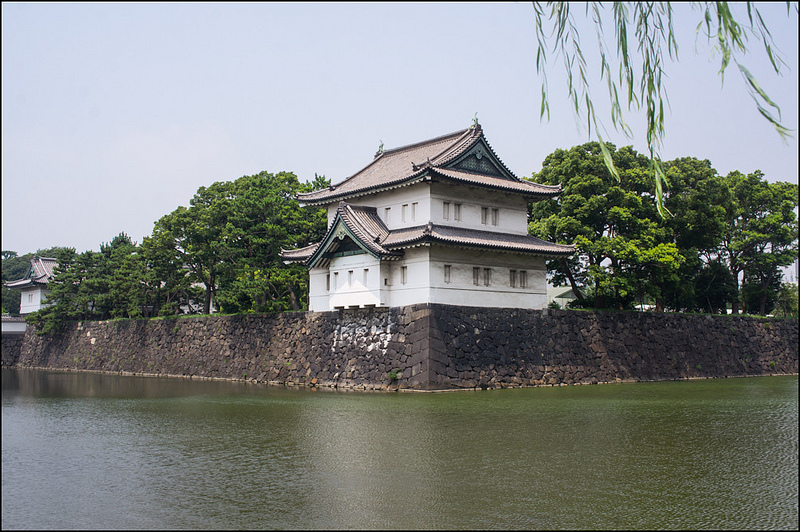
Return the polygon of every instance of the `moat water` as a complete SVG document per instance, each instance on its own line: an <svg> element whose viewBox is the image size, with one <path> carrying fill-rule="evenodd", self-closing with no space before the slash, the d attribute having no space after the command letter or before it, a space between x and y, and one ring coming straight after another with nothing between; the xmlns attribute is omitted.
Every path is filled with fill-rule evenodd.
<svg viewBox="0 0 800 532"><path fill-rule="evenodd" d="M439 393L368 393L282 388L240 383L18 370L2 370L2 529L745 529L798 529L798 378L794 376Z"/></svg>

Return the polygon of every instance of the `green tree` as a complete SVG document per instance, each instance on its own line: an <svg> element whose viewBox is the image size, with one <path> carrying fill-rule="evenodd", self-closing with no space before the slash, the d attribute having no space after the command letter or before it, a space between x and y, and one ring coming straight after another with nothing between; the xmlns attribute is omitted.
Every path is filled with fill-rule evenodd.
<svg viewBox="0 0 800 532"><path fill-rule="evenodd" d="M547 184L561 184L563 192L556 199L531 204L530 232L540 237L566 243L574 242L579 250L577 256L568 261L550 261L548 265L556 286L569 279L577 298L583 299L577 285L590 286L591 300L585 303L601 307L628 308L647 298L655 299L659 306L663 305L663 290L678 281L676 273L683 260L665 227L659 224L648 180L648 160L628 146L617 151L612 144L607 147L620 174L620 182L614 180L603 161L603 150L595 141L568 150L557 150L546 158L541 172L532 176L532 180Z"/></svg>
<svg viewBox="0 0 800 532"><path fill-rule="evenodd" d="M793 283L783 283L777 295L776 302L776 316L781 317L798 317L798 285Z"/></svg>
<svg viewBox="0 0 800 532"><path fill-rule="evenodd" d="M171 233L165 231L157 226L150 237L144 237L141 247L141 252L145 267L144 289L148 303L145 309L148 316L166 316L180 314L182 306L188 309L189 314L193 312L192 302L203 300L203 290L192 286L192 281L189 270L184 265L174 248L174 240Z"/></svg>
<svg viewBox="0 0 800 532"><path fill-rule="evenodd" d="M235 181L214 183L209 187L201 187L192 199L188 208L180 207L156 222L148 253L150 258L157 249L161 264L183 264L188 270L188 279L205 287L203 313L210 313L212 300L225 312L300 310L306 305L307 272L303 268L283 265L279 258L280 248L289 249L310 244L322 237L326 227L325 212L320 209L301 209L294 198L298 193L329 185L325 178L317 176L311 184L301 184L294 174L285 172L276 174L263 172L250 176L243 176Z"/></svg>
<svg viewBox="0 0 800 532"><path fill-rule="evenodd" d="M254 311L265 312L307 309L307 293L308 271L300 265L284 265L279 257L279 251L308 245L321 239L326 229L327 219L324 209L300 208L294 197L299 193L329 186L329 181L318 175L310 184L301 184L294 174L283 172L276 174L263 172L252 176L244 176L234 182L234 203L228 233L233 253L228 274L221 285L218 301L229 312Z"/></svg>
<svg viewBox="0 0 800 532"><path fill-rule="evenodd" d="M733 276L728 268L720 262L715 260L706 264L694 275L687 278L687 284L693 288L693 303L686 310L693 310L700 309L706 312L723 314L727 313L728 303L735 301L738 296Z"/></svg>
<svg viewBox="0 0 800 532"><path fill-rule="evenodd" d="M673 215L662 221L685 260L677 274L681 281L666 292L665 304L670 308L682 311L724 312L728 303L732 303L737 296L730 273L723 271L726 267L718 261L719 247L726 228L727 214L733 206L733 196L727 183L712 167L710 161L687 157L683 157L664 163L665 172L671 186L664 194L665 205Z"/></svg>
<svg viewBox="0 0 800 532"><path fill-rule="evenodd" d="M222 272L225 261L232 259L225 236L230 212L231 194L231 182L217 182L208 187L200 187L192 199L188 208L181 206L171 213L164 216L156 222L153 235L159 240L168 242L178 261L189 269L192 281L200 283L205 287L203 313L210 313L213 299L218 286L218 279Z"/></svg>
<svg viewBox="0 0 800 532"><path fill-rule="evenodd" d="M660 149L665 132L664 111L666 99L667 61L678 61L678 44L673 26L673 8L670 2L589 2L583 5L584 15L594 23L599 52L600 78L607 86L611 122L615 130L631 138L632 132L625 118L625 111L644 111L646 121L645 134L651 163L650 167L659 213L664 214L662 199L667 180L660 162ZM724 74L731 63L736 65L759 112L774 126L784 140L791 132L781 121L779 106L771 99L744 63L745 56L753 51L747 45L751 38L760 42L775 73L780 74L786 65L777 49L756 3L747 2L744 14L738 15L735 4L727 2L699 3L700 13L697 28L698 37L703 34L714 51L721 55L719 75L724 81ZM574 4L567 2L534 2L535 28L538 41L536 65L542 80L540 117L549 116L549 93L546 74L548 57L551 52L562 59L568 78L568 94L577 117L585 114L590 136L593 128L598 138L606 166L613 175L619 178L613 159L600 134L604 127L596 114L589 83L588 61L582 47L574 16ZM606 46L605 28L614 28L617 62ZM791 2L786 2L788 15Z"/></svg>
<svg viewBox="0 0 800 532"><path fill-rule="evenodd" d="M725 177L735 201L727 214L726 229L723 235L720 252L734 277L734 282L738 292L740 276L745 275L750 283L758 281L760 285L758 311L764 315L770 292L774 293L779 285L779 268L793 263L797 258L798 221L795 210L798 205L798 185L787 183L770 183L765 180L762 172L756 171L747 175L734 171ZM739 313L739 298L733 301L732 312ZM751 298L754 292L752 288L747 292Z"/></svg>

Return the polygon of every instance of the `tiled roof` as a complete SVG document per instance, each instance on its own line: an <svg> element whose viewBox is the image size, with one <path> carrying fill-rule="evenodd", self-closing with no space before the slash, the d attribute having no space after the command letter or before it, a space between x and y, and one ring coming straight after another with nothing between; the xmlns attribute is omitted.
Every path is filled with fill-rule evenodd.
<svg viewBox="0 0 800 532"><path fill-rule="evenodd" d="M576 249L574 245L566 245L551 243L530 235L518 235L440 225L429 224L425 226L420 226L394 231L390 235L383 244L386 248L396 249L414 246L422 243L433 242L473 248L488 249L556 256L565 256L572 255Z"/></svg>
<svg viewBox="0 0 800 532"><path fill-rule="evenodd" d="M53 258L41 257L36 256L31 259L29 268L25 276L21 279L15 281L7 282L6 285L9 288L21 288L26 286L39 285L46 285L54 275L54 270L58 264L57 259Z"/></svg>
<svg viewBox="0 0 800 532"><path fill-rule="evenodd" d="M560 186L556 186L544 185L523 180L516 181L505 179L500 179L490 176L457 170L436 168L432 170L432 173L443 177L447 179L465 183L475 185L532 195L537 196L550 196L558 194L561 192Z"/></svg>
<svg viewBox="0 0 800 532"><path fill-rule="evenodd" d="M340 183L324 189L297 195L300 203L312 205L322 205L370 193L413 183L427 176L468 183L474 185L543 197L550 197L560 193L560 186L553 187L533 184L519 179L503 164L485 140L481 126L476 126L421 142L377 153L372 162L356 173ZM472 172L456 171L446 166L454 163L478 143L484 144L500 167L498 175L488 175L478 170Z"/></svg>
<svg viewBox="0 0 800 532"><path fill-rule="evenodd" d="M337 212L325 236L320 243L295 250L281 250L281 258L286 262L303 262L311 266L320 260L323 253L335 251L338 246L337 234L342 231L348 234L365 250L376 257L385 258L399 257L403 253L386 249L381 243L389 236L390 232L378 215L375 207L358 206L340 202Z"/></svg>
<svg viewBox="0 0 800 532"><path fill-rule="evenodd" d="M326 235L320 243L294 250L281 251L281 258L286 262L302 262L311 267L318 262L323 253L335 250L336 240L335 235L343 224L352 237L365 249L376 257L387 258L402 257L403 249L426 243L438 243L478 249L485 249L553 256L568 256L575 252L575 246L551 243L530 235L519 235L433 224L389 231L378 216L376 208L351 205L341 201L336 216Z"/></svg>
<svg viewBox="0 0 800 532"><path fill-rule="evenodd" d="M281 250L280 255L281 259L285 262L305 262L313 253L319 245L319 242L302 248L290 250Z"/></svg>

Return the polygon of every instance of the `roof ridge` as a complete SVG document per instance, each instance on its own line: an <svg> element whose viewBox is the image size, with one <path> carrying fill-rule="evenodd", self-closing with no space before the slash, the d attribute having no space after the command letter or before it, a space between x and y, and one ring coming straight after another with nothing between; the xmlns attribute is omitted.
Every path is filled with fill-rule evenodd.
<svg viewBox="0 0 800 532"><path fill-rule="evenodd" d="M332 192L343 186L357 176L363 173L370 167L386 157L386 155L393 155L429 144L433 144L451 138L455 141L463 137L469 132L473 130L481 131L480 126L471 127L448 134L442 135L423 141L394 148L380 152L367 164L357 171L338 183L329 185L327 189ZM298 198L315 194L321 190L304 193L298 193ZM445 152L449 147L441 151L436 157Z"/></svg>
<svg viewBox="0 0 800 532"><path fill-rule="evenodd" d="M475 128L472 127L461 130L429 139L387 150L380 153L380 156L384 156L388 154L392 154L417 148L424 145L436 143L452 137L460 138Z"/></svg>

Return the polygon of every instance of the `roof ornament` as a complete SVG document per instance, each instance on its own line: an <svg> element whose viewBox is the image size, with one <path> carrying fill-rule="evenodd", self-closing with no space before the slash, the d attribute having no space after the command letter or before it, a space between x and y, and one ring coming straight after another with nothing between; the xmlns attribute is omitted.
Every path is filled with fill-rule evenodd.
<svg viewBox="0 0 800 532"><path fill-rule="evenodd" d="M375 155L375 157L377 157L384 153L384 144L382 140L381 140L379 145L378 150Z"/></svg>
<svg viewBox="0 0 800 532"><path fill-rule="evenodd" d="M477 112L475 112L475 114L472 120L472 127L471 125L469 129L473 129L477 128L479 124L478 123Z"/></svg>

